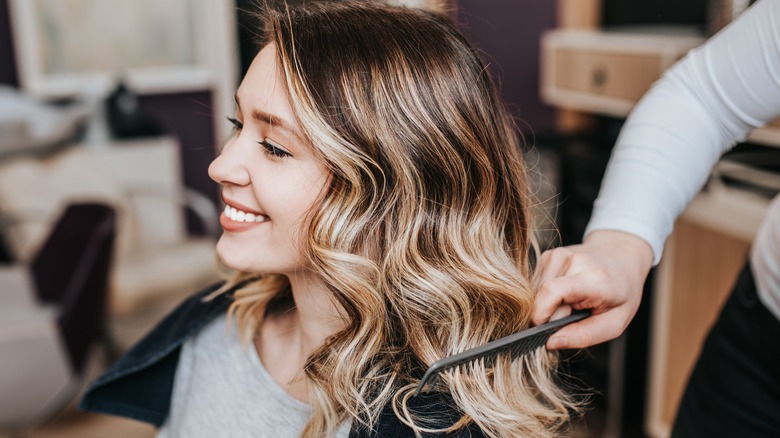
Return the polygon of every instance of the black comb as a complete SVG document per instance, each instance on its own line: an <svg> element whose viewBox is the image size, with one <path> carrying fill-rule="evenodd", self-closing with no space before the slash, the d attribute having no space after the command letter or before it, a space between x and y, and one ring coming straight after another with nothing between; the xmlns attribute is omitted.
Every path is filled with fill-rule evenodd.
<svg viewBox="0 0 780 438"><path fill-rule="evenodd" d="M587 310L572 311L568 316L548 322L496 340L451 356L438 360L428 368L417 388L415 393L416 397L427 384L433 384L440 374L445 371L472 361L485 360L489 365L499 355L508 353L513 358L517 358L546 344L550 336L561 328L590 316L591 312Z"/></svg>

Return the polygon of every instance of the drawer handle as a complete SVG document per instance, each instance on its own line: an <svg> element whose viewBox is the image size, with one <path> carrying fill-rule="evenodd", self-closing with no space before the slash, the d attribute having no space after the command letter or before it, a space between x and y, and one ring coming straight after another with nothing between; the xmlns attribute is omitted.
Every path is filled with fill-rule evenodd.
<svg viewBox="0 0 780 438"><path fill-rule="evenodd" d="M607 69L603 67L599 67L593 71L592 80L592 85L596 88L603 87L607 80Z"/></svg>

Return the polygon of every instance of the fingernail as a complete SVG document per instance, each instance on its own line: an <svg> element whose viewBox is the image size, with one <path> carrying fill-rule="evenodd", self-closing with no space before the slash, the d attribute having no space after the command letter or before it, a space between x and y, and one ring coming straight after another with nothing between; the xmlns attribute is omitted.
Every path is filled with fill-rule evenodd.
<svg viewBox="0 0 780 438"><path fill-rule="evenodd" d="M565 348L569 340L565 337L553 337L548 341L549 349L553 350Z"/></svg>

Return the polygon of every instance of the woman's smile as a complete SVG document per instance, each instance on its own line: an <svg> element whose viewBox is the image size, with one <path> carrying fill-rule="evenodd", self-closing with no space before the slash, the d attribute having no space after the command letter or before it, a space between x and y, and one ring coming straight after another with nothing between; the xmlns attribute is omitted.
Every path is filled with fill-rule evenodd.
<svg viewBox="0 0 780 438"><path fill-rule="evenodd" d="M265 222L269 222L271 218L259 211L251 209L239 203L226 199L223 195L223 200L226 205L220 217L220 224L226 232L237 232L244 231Z"/></svg>

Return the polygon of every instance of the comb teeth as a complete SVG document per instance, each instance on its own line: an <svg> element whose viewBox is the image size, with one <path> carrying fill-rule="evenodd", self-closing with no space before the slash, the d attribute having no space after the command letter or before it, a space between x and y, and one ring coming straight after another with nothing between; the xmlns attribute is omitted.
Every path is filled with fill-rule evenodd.
<svg viewBox="0 0 780 438"><path fill-rule="evenodd" d="M486 368L492 367L497 357L509 353L512 359L516 359L545 345L548 338L562 327L585 318L590 315L590 311L576 311L566 317L531 328L439 360L430 366L421 380L415 392L416 397L426 385L432 385L438 378L439 374L464 364L476 361L484 362Z"/></svg>

